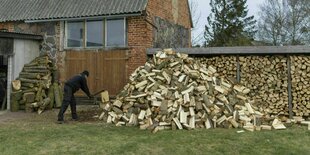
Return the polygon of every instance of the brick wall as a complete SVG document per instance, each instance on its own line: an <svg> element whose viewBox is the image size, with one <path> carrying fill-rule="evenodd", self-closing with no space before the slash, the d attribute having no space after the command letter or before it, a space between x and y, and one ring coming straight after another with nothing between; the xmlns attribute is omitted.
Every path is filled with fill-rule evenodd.
<svg viewBox="0 0 310 155"><path fill-rule="evenodd" d="M0 23L0 29L5 29L9 31L9 32L13 32L14 31L14 27L12 22L7 22L3 23Z"/></svg>
<svg viewBox="0 0 310 155"><path fill-rule="evenodd" d="M128 76L127 77L138 67L142 65L146 62L147 58L146 53L146 49L152 47L153 38L152 35L152 29L151 25L146 22L144 18L145 17L130 17L127 19L128 27L128 45L130 49L129 56L130 57L127 64L127 72Z"/></svg>
<svg viewBox="0 0 310 155"><path fill-rule="evenodd" d="M149 0L147 8L147 13L151 20L150 21L158 28L153 30L153 36L155 43L154 47L159 48L172 48L170 47L178 48L191 47L191 20L189 8L188 0ZM168 40L171 43L167 43Z"/></svg>
<svg viewBox="0 0 310 155"><path fill-rule="evenodd" d="M147 60L146 51L147 48L158 47L169 48L175 42L176 45L180 47L191 47L191 36L190 31L191 25L189 9L188 4L188 0L149 0L147 7L147 17L131 17L127 19L128 25L128 45L130 49L130 58L128 61L128 76L138 67L144 64ZM164 24L161 23L166 23L163 25L168 27L172 31L160 31L156 29L164 29L167 27L160 27ZM168 36L174 40L167 43L165 39L160 38L167 38L163 36ZM180 41L179 31L183 34ZM159 17L163 22L156 22Z"/></svg>
<svg viewBox="0 0 310 155"><path fill-rule="evenodd" d="M191 26L190 17L188 0L149 0L147 8L147 13L151 15L152 17L157 16L167 20L175 24L181 25L185 27L186 28L191 28Z"/></svg>

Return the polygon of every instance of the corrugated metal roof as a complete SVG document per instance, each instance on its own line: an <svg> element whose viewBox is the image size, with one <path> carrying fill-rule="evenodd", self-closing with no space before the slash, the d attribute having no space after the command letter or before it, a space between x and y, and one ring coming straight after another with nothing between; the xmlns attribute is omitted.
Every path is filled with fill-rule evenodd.
<svg viewBox="0 0 310 155"><path fill-rule="evenodd" d="M91 17L97 16L116 15L138 13L145 11L148 0L0 0L0 22L13 21L35 20L56 19L68 18Z"/></svg>

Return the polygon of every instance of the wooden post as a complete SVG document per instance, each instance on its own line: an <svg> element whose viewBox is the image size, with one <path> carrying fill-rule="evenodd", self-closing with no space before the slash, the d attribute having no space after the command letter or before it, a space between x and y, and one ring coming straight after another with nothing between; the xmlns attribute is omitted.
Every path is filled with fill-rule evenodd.
<svg viewBox="0 0 310 155"><path fill-rule="evenodd" d="M292 90L291 75L291 63L290 56L291 55L287 54L287 66L288 70L287 68L288 74L288 99L289 113L289 117L291 120L293 116L292 107Z"/></svg>
<svg viewBox="0 0 310 155"><path fill-rule="evenodd" d="M236 55L237 71L237 80L239 84L241 80L241 76L240 73L241 75L240 68L239 55Z"/></svg>
<svg viewBox="0 0 310 155"><path fill-rule="evenodd" d="M3 100L1 110L4 110L7 98L7 92L5 91L4 99Z"/></svg>

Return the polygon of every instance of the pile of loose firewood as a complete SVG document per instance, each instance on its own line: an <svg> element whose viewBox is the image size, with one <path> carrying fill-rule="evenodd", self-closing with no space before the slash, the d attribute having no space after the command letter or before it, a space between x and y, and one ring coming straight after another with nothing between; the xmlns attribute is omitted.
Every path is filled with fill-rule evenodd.
<svg viewBox="0 0 310 155"><path fill-rule="evenodd" d="M292 56L290 57L291 61L291 67L292 87L292 100L293 110L292 110L295 114L297 116L304 116L309 117L310 111L310 60L309 56Z"/></svg>
<svg viewBox="0 0 310 155"><path fill-rule="evenodd" d="M11 103L11 111L25 110L27 112L31 112L36 111L40 114L46 109L50 109L54 107L60 107L62 95L61 90L57 82L54 82L56 78L52 76L57 74L56 67L54 63L50 59L48 56L41 56L36 58L28 64L25 64L17 79L12 82Z"/></svg>
<svg viewBox="0 0 310 155"><path fill-rule="evenodd" d="M219 128L217 127L228 128L242 128L251 131L265 129L270 130L272 126L276 129L284 129L285 127L278 118L268 118L254 106L255 101L248 97L249 89L237 83L235 78L227 78L219 76L216 69L213 67L189 57L185 54L176 53L170 49L166 49L157 53L152 59L143 66L137 68L130 78L130 81L117 96L114 102L104 104L102 107L104 111L99 118L109 123L113 123L119 126L132 126L139 125L141 129L151 129L154 133L159 130L170 129Z"/></svg>

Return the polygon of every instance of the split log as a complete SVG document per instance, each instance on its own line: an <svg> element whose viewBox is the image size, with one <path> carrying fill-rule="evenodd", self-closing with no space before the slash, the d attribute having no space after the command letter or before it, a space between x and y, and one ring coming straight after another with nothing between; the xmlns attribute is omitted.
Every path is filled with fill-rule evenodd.
<svg viewBox="0 0 310 155"><path fill-rule="evenodd" d="M23 72L32 73L37 73L48 74L51 72L49 70L45 70L31 69L23 69Z"/></svg>
<svg viewBox="0 0 310 155"><path fill-rule="evenodd" d="M50 87L48 90L48 98L50 99L50 103L48 108L51 109L54 107L55 99L54 91L54 87Z"/></svg>
<svg viewBox="0 0 310 155"><path fill-rule="evenodd" d="M51 100L50 98L46 98L40 102L39 105L38 114L41 114L46 108L49 104L50 104Z"/></svg>
<svg viewBox="0 0 310 155"><path fill-rule="evenodd" d="M108 91L103 91L101 94L101 99L102 103L110 102L109 101L109 95Z"/></svg>
<svg viewBox="0 0 310 155"><path fill-rule="evenodd" d="M33 103L35 100L36 96L34 92L30 92L28 93L24 93L23 96L23 100L27 102L25 103Z"/></svg>
<svg viewBox="0 0 310 155"><path fill-rule="evenodd" d="M23 69L26 70L48 70L48 66L44 65L46 66L41 66L35 65L37 66L24 66Z"/></svg>
<svg viewBox="0 0 310 155"><path fill-rule="evenodd" d="M22 83L26 82L24 83L31 83L35 85L38 85L40 82L40 80L29 79L23 78L19 78L19 79Z"/></svg>
<svg viewBox="0 0 310 155"><path fill-rule="evenodd" d="M12 86L15 92L16 91L17 91L21 89L21 81L19 80L13 80L12 82Z"/></svg>
<svg viewBox="0 0 310 155"><path fill-rule="evenodd" d="M43 100L43 95L45 94L42 94L43 84L41 83L40 82L38 90L36 94L35 101L39 102Z"/></svg>
<svg viewBox="0 0 310 155"><path fill-rule="evenodd" d="M32 88L36 85L32 83L28 83L24 81L25 82L21 82L21 83L22 88L29 87L27 88Z"/></svg>
<svg viewBox="0 0 310 155"><path fill-rule="evenodd" d="M15 91L11 93L11 99L15 99L13 100L19 101L23 96L23 91L19 90L20 91Z"/></svg>
<svg viewBox="0 0 310 155"><path fill-rule="evenodd" d="M19 74L19 78L32 79L40 79L41 77L42 76L38 73L34 73L22 72Z"/></svg>
<svg viewBox="0 0 310 155"><path fill-rule="evenodd" d="M10 108L11 112L15 112L19 111L19 104L17 99L20 97L17 97L21 95L18 95L21 93L19 92L14 92L12 93L11 94L11 99Z"/></svg>
<svg viewBox="0 0 310 155"><path fill-rule="evenodd" d="M33 92L37 92L38 90L38 88L36 87L32 88L28 89L30 88L24 89L21 91L24 93Z"/></svg>
<svg viewBox="0 0 310 155"><path fill-rule="evenodd" d="M53 84L54 89L55 101L55 106L56 108L60 108L62 103L61 94L59 85L55 82Z"/></svg>

